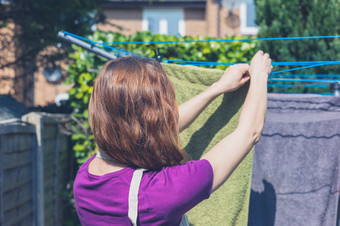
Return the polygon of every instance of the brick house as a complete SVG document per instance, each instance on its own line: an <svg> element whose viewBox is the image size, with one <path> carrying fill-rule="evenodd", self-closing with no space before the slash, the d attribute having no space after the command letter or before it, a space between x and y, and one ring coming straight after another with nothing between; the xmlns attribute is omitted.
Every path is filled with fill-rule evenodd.
<svg viewBox="0 0 340 226"><path fill-rule="evenodd" d="M227 35L255 35L257 32L257 28L254 22L255 14L255 10L253 0L145 0L108 0L102 7L103 12L106 17L106 23L96 25L98 30L123 33L127 35L132 34L138 31L149 30L154 33L195 36L225 37ZM0 69L0 94L9 94L19 101L27 106L31 106L46 105L55 101L56 94L63 95L71 87L65 85L61 82L57 83L48 82L46 75L49 70L38 66L38 71L22 78L17 76L23 72L23 68L8 68ZM18 51L18 49L13 41L5 56L14 59ZM0 34L15 31L15 29L8 31L7 28L0 28ZM59 67L56 72L66 73L60 68L63 68L63 64L59 62ZM54 72L50 70L52 78Z"/></svg>
<svg viewBox="0 0 340 226"><path fill-rule="evenodd" d="M2 36L2 42L0 42L0 48L2 51L0 58L0 94L10 95L18 101L28 107L35 106L44 106L55 101L56 95L66 93L71 86L64 85L62 80L56 81L51 81L59 74L65 73L62 69L66 64L62 62L55 62L56 66L54 72L49 68L45 68L38 65L33 61L25 65L14 64L3 68L3 63L7 63L14 62L21 54L21 48L16 37L16 33L19 29L13 22L6 27L0 28L0 36ZM48 48L43 51L54 51L54 48ZM2 43L8 44L5 47L1 46ZM32 69L37 66L37 71Z"/></svg>
<svg viewBox="0 0 340 226"><path fill-rule="evenodd" d="M110 0L103 5L103 11L107 19L107 23L98 25L99 30L118 32L129 35L141 30L149 30L154 33L196 36L204 36L208 35L214 37L223 37L226 35L255 35L257 32L257 28L254 22L255 16L255 10L253 1L249 0L160 0L156 1L144 0Z"/></svg>

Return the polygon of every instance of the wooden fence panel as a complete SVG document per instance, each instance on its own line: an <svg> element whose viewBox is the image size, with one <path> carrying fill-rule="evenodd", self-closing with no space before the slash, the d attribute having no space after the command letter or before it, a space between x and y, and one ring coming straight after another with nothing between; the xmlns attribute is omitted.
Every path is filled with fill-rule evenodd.
<svg viewBox="0 0 340 226"><path fill-rule="evenodd" d="M16 123L11 125L1 125L0 128L0 176L0 181L1 216L0 225L34 225L34 205L33 194L34 182L32 170L33 166L32 159L32 154L35 148L35 131L34 126L21 123Z"/></svg>
<svg viewBox="0 0 340 226"><path fill-rule="evenodd" d="M37 140L38 145L37 152L38 153L37 160L38 164L37 169L41 170L38 174L39 182L37 184L37 189L41 191L42 196L38 201L38 210L41 214L38 217L38 225L62 225L62 221L64 214L64 208L66 204L66 200L64 195L66 190L67 184L70 180L71 160L72 151L68 145L68 141L69 137L61 132L60 127L65 119L65 115L54 115L42 113L31 113L23 117L23 118L36 126Z"/></svg>
<svg viewBox="0 0 340 226"><path fill-rule="evenodd" d="M5 182L7 182L3 184L3 192L7 192L18 187L22 186L28 182L33 180L32 175L32 161L28 164L23 166L19 166L15 168L3 170L3 176Z"/></svg>
<svg viewBox="0 0 340 226"><path fill-rule="evenodd" d="M6 213L6 224L3 225L34 225L33 222L32 202L31 201L27 201L21 205L11 210Z"/></svg>
<svg viewBox="0 0 340 226"><path fill-rule="evenodd" d="M29 113L22 118L25 123L20 122L7 124L0 124L0 226L15 225L33 225L41 226L45 225L52 226L63 225L63 218L66 204L65 193L67 185L70 181L71 162L72 150L68 147L69 137L61 133L60 126L64 123L65 115L57 115L41 113Z"/></svg>

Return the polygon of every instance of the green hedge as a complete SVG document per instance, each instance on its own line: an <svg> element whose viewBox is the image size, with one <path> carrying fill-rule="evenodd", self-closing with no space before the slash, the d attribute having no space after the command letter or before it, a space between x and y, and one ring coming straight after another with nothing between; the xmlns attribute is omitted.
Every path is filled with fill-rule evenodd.
<svg viewBox="0 0 340 226"><path fill-rule="evenodd" d="M255 0L256 8L256 21L259 27L258 38L275 37L284 37L336 35L340 34L340 28L339 24L340 18L340 1L306 0ZM289 62L302 61L328 61L339 60L340 56L340 38L327 39L280 40L259 42L259 48L269 53L273 61ZM338 74L340 69L340 65L326 65L318 67L314 67L292 72L292 74L312 74L309 78L314 79L319 78L314 74ZM296 86L292 88L272 88L268 90L271 92L280 92L303 93L323 93L332 91L328 88L312 88L300 87L305 83L297 82L293 82ZM288 66L278 67L275 70L281 70L293 68ZM292 76L292 78L300 79L305 77ZM283 84L283 82L279 82L276 84ZM274 77L281 77L279 75Z"/></svg>
<svg viewBox="0 0 340 226"><path fill-rule="evenodd" d="M72 125L75 156L78 160L78 163L82 163L88 159L93 154L96 148L93 135L91 133L88 123L88 103L95 79L100 69L107 60L76 46L72 46L73 50L69 57L74 61L67 67L68 83L74 83L73 87L69 91L70 101L71 105L74 109L73 114L73 123ZM255 51L255 42L243 42L235 41L233 42L219 42L179 43L155 44L124 44L115 45L114 47L126 50L143 57L154 57L154 50L158 48L163 59L221 62L249 62ZM161 35L153 35L149 32L138 32L133 35L127 36L117 33L111 33L97 32L87 38L97 42L111 42L164 41L191 40L209 40L217 38L205 37L193 37L187 36L179 38L175 36ZM227 66L220 65L215 67L224 70ZM236 37L224 37L227 39L232 39Z"/></svg>

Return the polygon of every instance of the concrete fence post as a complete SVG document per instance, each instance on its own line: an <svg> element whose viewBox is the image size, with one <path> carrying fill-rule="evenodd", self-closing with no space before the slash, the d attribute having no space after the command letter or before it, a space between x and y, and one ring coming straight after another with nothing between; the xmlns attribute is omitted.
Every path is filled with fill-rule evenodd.
<svg viewBox="0 0 340 226"><path fill-rule="evenodd" d="M33 168L34 180L34 185L35 189L34 196L35 217L37 226L44 226L44 215L45 217L44 210L44 186L43 182L44 174L44 156L42 146L43 148L43 138L42 140L43 128L42 117L40 114L33 112L27 114L22 117L23 121L25 121L35 125L36 134L36 138L37 144L35 152L33 155L33 162L35 163Z"/></svg>
<svg viewBox="0 0 340 226"><path fill-rule="evenodd" d="M68 150L67 143L67 135L63 134L59 128L60 124L64 124L68 119L68 115L43 113L39 112L32 112L23 116L22 120L35 125L36 131L36 137L37 147L34 156L35 169L34 167L36 181L35 186L36 191L35 196L36 202L36 225L39 226L49 225L53 226L57 226L61 225L65 210L64 209L63 192L69 179L66 173L69 171L69 160L71 152Z"/></svg>

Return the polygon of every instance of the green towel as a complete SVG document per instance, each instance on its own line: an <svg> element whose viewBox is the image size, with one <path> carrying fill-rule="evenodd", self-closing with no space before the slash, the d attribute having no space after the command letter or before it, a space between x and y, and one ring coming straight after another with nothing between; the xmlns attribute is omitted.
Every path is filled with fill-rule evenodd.
<svg viewBox="0 0 340 226"><path fill-rule="evenodd" d="M187 213L190 224L195 226L220 225L247 225L251 182L253 151L242 161L227 182L211 195L209 199L204 201ZM199 159L203 153L209 150L223 138L234 130L237 126L240 113L240 109L244 101L248 87L245 86L234 92L222 95L215 99L186 130L181 133L181 139L186 151L191 155L193 159ZM163 63L162 66L175 86L177 101L179 105L205 90L222 76L223 71L215 69L207 69L191 66L183 66Z"/></svg>

